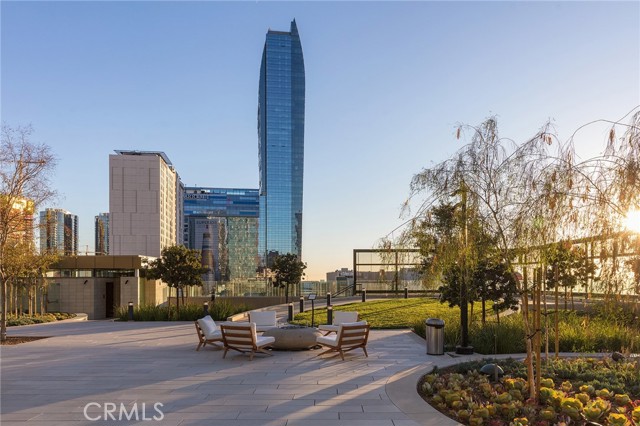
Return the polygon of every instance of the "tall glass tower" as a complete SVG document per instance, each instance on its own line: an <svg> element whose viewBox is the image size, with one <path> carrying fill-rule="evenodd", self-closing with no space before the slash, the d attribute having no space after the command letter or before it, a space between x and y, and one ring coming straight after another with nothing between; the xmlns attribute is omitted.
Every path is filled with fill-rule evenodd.
<svg viewBox="0 0 640 426"><path fill-rule="evenodd" d="M288 32L268 30L260 70L258 117L259 161L260 221L259 248L262 259L268 267L273 256L279 254L293 253L301 258L302 236L305 94L305 76L303 54L297 27L294 19Z"/></svg>

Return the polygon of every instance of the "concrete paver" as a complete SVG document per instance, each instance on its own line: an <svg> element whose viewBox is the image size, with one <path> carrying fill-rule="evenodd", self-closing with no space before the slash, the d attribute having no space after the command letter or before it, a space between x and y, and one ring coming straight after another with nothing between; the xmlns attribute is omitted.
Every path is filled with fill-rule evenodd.
<svg viewBox="0 0 640 426"><path fill-rule="evenodd" d="M185 426L192 425L259 426L388 426L447 425L447 420L421 400L415 390L418 377L434 366L461 360L425 355L424 341L407 330L371 330L367 359L360 350L347 353L345 362L338 357L318 356L319 350L289 352L273 351L273 357L257 355L252 362L244 355L231 352L223 360L221 350L208 347L196 352L197 339L194 326L189 322L133 322L83 321L10 328L9 335L44 335L53 337L23 344L2 347L2 364L0 419L3 426L32 424L43 425L151 424Z"/></svg>

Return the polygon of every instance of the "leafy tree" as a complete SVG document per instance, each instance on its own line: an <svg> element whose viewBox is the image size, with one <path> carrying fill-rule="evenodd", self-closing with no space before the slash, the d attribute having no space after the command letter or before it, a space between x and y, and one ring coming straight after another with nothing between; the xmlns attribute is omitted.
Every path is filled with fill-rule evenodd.
<svg viewBox="0 0 640 426"><path fill-rule="evenodd" d="M288 303L289 299L289 285L298 285L305 274L304 271L307 267L306 263L302 262L295 254L289 253L282 255L277 255L273 260L273 264L270 271L274 274L273 285L276 287L285 289L285 302Z"/></svg>
<svg viewBox="0 0 640 426"><path fill-rule="evenodd" d="M8 300L8 285L18 277L9 271L18 271L19 267L15 269L8 258L9 250L15 250L25 246L18 243L22 242L33 244L33 228L32 215L43 202L53 197L55 193L50 187L48 178L54 169L56 161L48 146L31 142L32 127L13 127L3 124L1 133L0 152L0 295L1 302L0 340L5 341Z"/></svg>
<svg viewBox="0 0 640 426"><path fill-rule="evenodd" d="M177 245L164 248L161 253L160 257L148 263L147 268L147 278L152 279L160 279L169 286L169 302L170 304L171 292L172 287L176 289L176 309L179 313L180 291L184 292L186 286L203 286L202 275L208 272L208 268L202 266L200 253L197 250L189 249L181 245Z"/></svg>
<svg viewBox="0 0 640 426"><path fill-rule="evenodd" d="M485 259L479 263L474 272L473 279L473 287L477 293L482 302L482 310L483 324L485 321L485 301L492 301L498 323L500 320L500 312L507 309L513 310L517 310L519 303L517 283L510 271L505 263L492 261Z"/></svg>

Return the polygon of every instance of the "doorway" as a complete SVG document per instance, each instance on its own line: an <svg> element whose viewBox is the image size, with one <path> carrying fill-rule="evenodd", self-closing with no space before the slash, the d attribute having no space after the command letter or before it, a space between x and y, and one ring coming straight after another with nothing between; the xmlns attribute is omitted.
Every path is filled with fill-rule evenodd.
<svg viewBox="0 0 640 426"><path fill-rule="evenodd" d="M105 308L106 318L114 318L114 282L106 282L105 287L105 295L106 293L105 300L106 305Z"/></svg>

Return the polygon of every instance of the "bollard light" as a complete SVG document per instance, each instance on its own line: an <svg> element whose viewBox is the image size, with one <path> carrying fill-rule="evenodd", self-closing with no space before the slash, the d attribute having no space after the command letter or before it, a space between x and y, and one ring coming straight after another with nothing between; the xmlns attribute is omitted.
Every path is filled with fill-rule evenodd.
<svg viewBox="0 0 640 426"><path fill-rule="evenodd" d="M332 323L333 325L333 308L332 306L328 306L327 309L327 324L331 325Z"/></svg>
<svg viewBox="0 0 640 426"><path fill-rule="evenodd" d="M203 314L204 316L208 316L209 314L208 308L209 308L208 302L205 301L203 304Z"/></svg>
<svg viewBox="0 0 640 426"><path fill-rule="evenodd" d="M129 321L133 321L134 313L134 308L133 310L134 305L133 302L129 302L128 305L128 317Z"/></svg>
<svg viewBox="0 0 640 426"><path fill-rule="evenodd" d="M331 304L331 294L332 293L328 292L326 294L326 302L328 308Z"/></svg>
<svg viewBox="0 0 640 426"><path fill-rule="evenodd" d="M407 299L408 299L408 288L406 285L404 288L404 298Z"/></svg>
<svg viewBox="0 0 640 426"><path fill-rule="evenodd" d="M366 288L363 288L362 291L362 302L366 302Z"/></svg>
<svg viewBox="0 0 640 426"><path fill-rule="evenodd" d="M293 319L293 303L289 303L288 306L288 320L290 323Z"/></svg>
<svg viewBox="0 0 640 426"><path fill-rule="evenodd" d="M304 297L302 296L300 296L299 303L299 312L302 313L304 312Z"/></svg>

